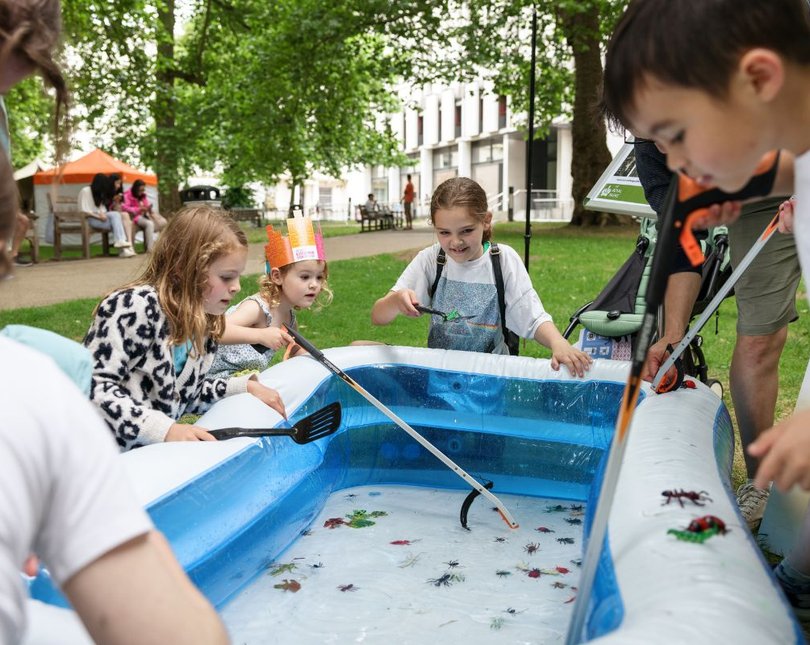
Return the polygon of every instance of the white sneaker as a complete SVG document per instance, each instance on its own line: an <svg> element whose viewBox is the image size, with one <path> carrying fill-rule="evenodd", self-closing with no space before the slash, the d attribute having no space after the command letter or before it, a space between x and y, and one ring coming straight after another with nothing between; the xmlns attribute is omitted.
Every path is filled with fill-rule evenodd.
<svg viewBox="0 0 810 645"><path fill-rule="evenodd" d="M129 247L130 245L129 241L123 240L118 240L120 241L115 241L113 246L116 248L122 248Z"/></svg>
<svg viewBox="0 0 810 645"><path fill-rule="evenodd" d="M738 488L736 493L738 506L743 517L752 531L757 530L762 519L769 495L769 490L764 490L756 488L751 481L742 485Z"/></svg>
<svg viewBox="0 0 810 645"><path fill-rule="evenodd" d="M121 249L119 253L119 257L133 257L137 255L133 249L131 247L127 246L122 248Z"/></svg>

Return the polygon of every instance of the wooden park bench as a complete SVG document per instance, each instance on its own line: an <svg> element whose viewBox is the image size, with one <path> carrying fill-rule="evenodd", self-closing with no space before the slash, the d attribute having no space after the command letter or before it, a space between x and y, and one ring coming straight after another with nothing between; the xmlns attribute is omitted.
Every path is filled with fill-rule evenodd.
<svg viewBox="0 0 810 645"><path fill-rule="evenodd" d="M364 205L359 205L361 229L361 232L376 230L383 230L393 228L393 217L389 214L382 212L369 212Z"/></svg>
<svg viewBox="0 0 810 645"><path fill-rule="evenodd" d="M247 221L253 223L258 228L262 227L264 220L264 214L261 209L247 208L232 208L229 212L236 221Z"/></svg>
<svg viewBox="0 0 810 645"><path fill-rule="evenodd" d="M99 230L91 228L88 220L92 215L78 210L77 198L67 197L56 197L56 203L52 204L53 222L53 236L54 260L61 260L63 247L67 246L63 239L63 235L70 234L78 234L81 238L82 258L90 259L90 239L93 234L101 235L102 249L104 255L110 255L109 231ZM50 194L48 196L49 204L51 201Z"/></svg>

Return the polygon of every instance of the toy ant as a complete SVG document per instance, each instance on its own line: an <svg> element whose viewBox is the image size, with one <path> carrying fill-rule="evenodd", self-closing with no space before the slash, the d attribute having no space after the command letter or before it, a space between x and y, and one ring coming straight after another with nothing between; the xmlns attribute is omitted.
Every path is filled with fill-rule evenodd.
<svg viewBox="0 0 810 645"><path fill-rule="evenodd" d="M693 491L686 491L682 489L678 490L666 490L661 493L667 500L661 504L664 505L668 505L673 499L677 500L683 509L684 505L683 500L686 499L698 506L704 506L706 501L713 501L708 495L707 491L701 491L697 492Z"/></svg>
<svg viewBox="0 0 810 645"><path fill-rule="evenodd" d="M557 538L557 542L561 544L574 544L574 538L570 537L560 537L562 538Z"/></svg>

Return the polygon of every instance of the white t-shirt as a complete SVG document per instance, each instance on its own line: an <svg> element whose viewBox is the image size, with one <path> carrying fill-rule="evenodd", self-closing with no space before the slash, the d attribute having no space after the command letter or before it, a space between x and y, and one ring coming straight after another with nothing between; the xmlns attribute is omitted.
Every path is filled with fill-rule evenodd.
<svg viewBox="0 0 810 645"><path fill-rule="evenodd" d="M509 353L503 338L494 273L489 252L477 259L461 264L448 257L432 301L428 294L436 275L437 264L436 259L441 245L437 243L420 252L402 273L392 290L413 289L420 303L447 313L455 311L460 315L455 321L443 322L438 316L432 316L428 342L429 347L503 354ZM503 277L507 328L523 338L532 338L541 323L553 321L551 316L546 312L519 256L511 247L499 244L501 265Z"/></svg>
<svg viewBox="0 0 810 645"><path fill-rule="evenodd" d="M807 152L795 159L795 193L796 197L794 219L794 233L802 271L805 282L809 284L810 276L810 152Z"/></svg>
<svg viewBox="0 0 810 645"><path fill-rule="evenodd" d="M103 205L97 206L94 201L91 186L86 186L81 189L77 198L78 207L80 211L97 215L106 212L106 209Z"/></svg>
<svg viewBox="0 0 810 645"><path fill-rule="evenodd" d="M17 643L24 632L26 590L20 571L27 556L33 552L40 557L60 586L81 569L114 548L152 529L151 521L136 500L130 485L118 463L118 452L111 434L93 406L47 356L8 339L0 337L0 495L0 643Z"/></svg>

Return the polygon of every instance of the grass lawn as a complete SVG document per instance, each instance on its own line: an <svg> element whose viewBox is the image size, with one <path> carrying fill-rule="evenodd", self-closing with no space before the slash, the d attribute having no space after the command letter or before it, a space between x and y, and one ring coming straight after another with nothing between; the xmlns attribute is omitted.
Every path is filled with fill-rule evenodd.
<svg viewBox="0 0 810 645"><path fill-rule="evenodd" d="M352 221L341 222L339 221L321 221L319 223L324 237L335 237L360 233L360 223ZM249 243L267 243L266 229L262 227L258 228L248 223L240 223L248 238ZM274 225L274 227L283 226L283 220L277 220L271 221L269 220L265 223Z"/></svg>
<svg viewBox="0 0 810 645"><path fill-rule="evenodd" d="M570 229L558 226L534 226L529 272L545 306L562 331L575 310L597 294L632 252L638 231L636 226L596 231ZM382 255L359 259L330 262L330 281L335 297L331 305L318 312L306 311L298 313L301 332L320 348L344 345L355 339L375 340L400 345L424 346L429 318L411 319L399 318L388 327L373 327L370 322L369 312L374 301L386 293L414 253L404 253L397 255ZM801 319L791 325L787 345L781 359L779 400L777 406L777 419L787 417L793 408L810 354L810 318L803 290L798 302ZM95 300L78 300L39 308L0 311L0 326L12 323L28 324L49 329L80 341L88 327ZM735 338L736 310L733 299L727 299L721 307L719 318L713 319L704 329L704 349L711 377L721 380L726 390L725 403L732 408L728 390L728 369ZM511 246L522 254L524 245L522 224L498 224L494 239ZM522 348L522 355L548 358L549 352L534 342ZM243 278L241 298L257 291L257 275ZM745 476L738 447L734 479L735 486ZM324 235L344 234L345 225L334 225L324 226Z"/></svg>

